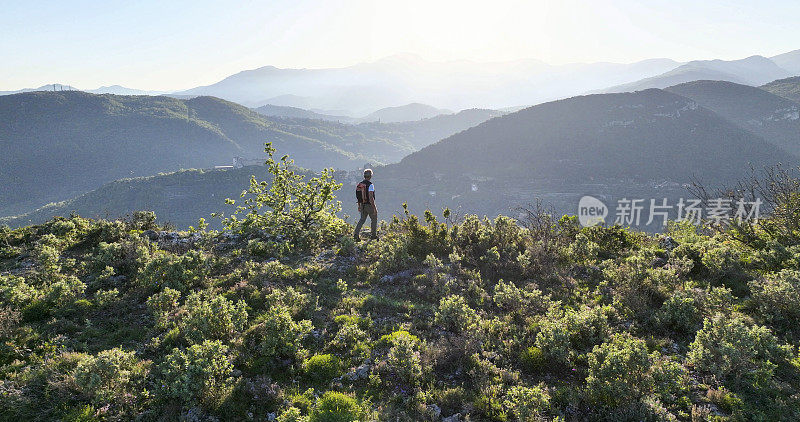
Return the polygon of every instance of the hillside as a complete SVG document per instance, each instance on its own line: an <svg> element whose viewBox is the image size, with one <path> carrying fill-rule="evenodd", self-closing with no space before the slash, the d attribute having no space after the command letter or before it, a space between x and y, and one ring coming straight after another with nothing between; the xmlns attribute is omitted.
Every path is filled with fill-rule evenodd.
<svg viewBox="0 0 800 422"><path fill-rule="evenodd" d="M800 76L773 81L760 87L763 89L774 94L793 101L800 103Z"/></svg>
<svg viewBox="0 0 800 422"><path fill-rule="evenodd" d="M695 81L667 88L667 91L692 99L702 106L733 122L740 127L761 137L771 143L796 156L800 156L800 104L788 100L759 88L720 81Z"/></svg>
<svg viewBox="0 0 800 422"><path fill-rule="evenodd" d="M780 67L774 62L762 56L753 56L743 59L730 61L718 60L703 60L690 62L662 74L626 84L615 86L604 90L601 92L626 92L654 88L664 88L682 83L700 80L719 80L748 85L758 86L773 80L791 76L790 72Z"/></svg>
<svg viewBox="0 0 800 422"><path fill-rule="evenodd" d="M592 95L544 104L492 119L460 132L410 155L397 164L375 167L375 180L382 217L403 213L401 204L406 203L413 212L449 207L494 216L499 214L518 215L517 208L541 199L558 213L573 213L580 197L588 194L602 198L611 208L621 198L667 198L672 205L680 198L691 197L684 185L698 179L712 187L740 180L751 166L759 169L781 162L790 167L798 163L797 158L686 98L665 91L649 90L635 93ZM216 199L239 193L228 183L229 175L238 174L245 182L249 171L231 172L190 172L112 183L83 197L52 207L46 207L21 218L5 220L10 224L39 223L54 215L67 215L75 209L88 216L120 216L140 209L154 209L166 220L186 228L208 212L219 210ZM408 133L408 144L418 134L427 133L419 126L428 121L439 128L443 118L454 118L454 114L416 122L359 125L359 130L377 138L384 129L394 133ZM358 171L352 171L343 181L349 191L360 178ZM354 215L351 195L345 195L343 213ZM162 186L180 186L187 202L174 198L174 191ZM481 120L486 115L477 109L474 113ZM639 227L649 230L661 230L660 226Z"/></svg>
<svg viewBox="0 0 800 422"><path fill-rule="evenodd" d="M324 211L304 217L301 207L292 207L276 221L270 208L257 209L243 223L232 222L225 232L174 232L159 226L152 213L139 213L126 220L90 220L75 216L12 230L0 228L0 420L101 420L414 421L662 420L667 421L797 420L800 416L800 292L798 208L778 202L784 212L735 229L674 225L667 233L653 236L618 227L581 228L575 220L537 213L522 221L427 213L424 218L406 214L381 226L379 240L354 243L350 225L332 216L331 200L318 197Z"/></svg>
<svg viewBox="0 0 800 422"><path fill-rule="evenodd" d="M196 223L199 218L226 209L221 206L220 199L237 197L252 175L265 173L263 167L249 166L239 169L221 170L188 170L145 177L129 178L108 183L96 189L61 202L52 203L32 211L11 217L0 218L0 223L15 227L31 224L40 224L56 216L67 216L73 213L94 218L112 217L117 218L126 216L137 210L147 209L156 212L163 220L181 228L186 228ZM391 123L365 123L357 126L359 132L376 139L389 138L401 145L409 145L409 152L423 147L501 114L495 111L473 109L450 115L443 115L415 122ZM400 203L393 203L390 209L400 212ZM422 204L411 202L412 207L419 208ZM354 214L353 210L347 207L344 213ZM353 177L343 181L352 182ZM354 177L358 177L356 170Z"/></svg>
<svg viewBox="0 0 800 422"><path fill-rule="evenodd" d="M302 167L314 169L326 167L353 168L366 162L388 162L399 159L412 150L408 145L398 145L387 139L371 139L351 126L312 120L278 120L265 117L242 106L212 97L200 97L183 100L162 96L130 96L96 95L75 91L39 92L0 96L0 139L4 143L0 163L0 215L11 215L29 211L50 202L65 200L120 178L149 175L186 168L203 168L231 164L235 155L261 161L264 143L271 140L281 152L291 153Z"/></svg>
<svg viewBox="0 0 800 422"><path fill-rule="evenodd" d="M623 198L668 198L673 205L678 198L689 196L682 185L697 179L714 186L740 179L751 164L758 169L778 163L797 164L798 160L757 136L738 127L687 98L659 90L647 90L634 93L589 95L543 104L495 118L415 152L397 163L376 169L376 187L382 192L381 201L390 205L392 210L403 201L414 205L415 212L425 208L458 207L489 215L516 213L515 208L528 204L540 198L553 205L558 213L573 212L580 197L588 194L603 198L610 205Z"/></svg>
<svg viewBox="0 0 800 422"><path fill-rule="evenodd" d="M702 172L704 176L719 181L735 179L741 166L749 161L757 165L781 161L785 155L761 139L738 128L689 99L660 90L647 90L634 93L594 95L578 97L547 103L496 118L418 151L385 169L394 173L419 174L426 177L436 173L457 176L468 174L476 176L500 177L510 174L515 178L528 177L549 177L565 179L606 178L666 179L687 182L693 172Z"/></svg>
<svg viewBox="0 0 800 422"><path fill-rule="evenodd" d="M389 107L378 110L360 119L362 121L376 121L389 123L411 121L416 121L437 116L443 114L452 114L453 112L449 110L439 109L426 104L412 103L406 105L394 107Z"/></svg>
<svg viewBox="0 0 800 422"><path fill-rule="evenodd" d="M225 198L237 198L243 189L249 182L251 175L263 176L266 169L262 166L248 166L238 169L214 170L187 170L144 177L123 179L108 183L96 189L65 201L49 204L34 211L13 217L0 218L0 223L15 227L42 223L56 216L67 216L75 214L92 218L122 218L140 210L154 211L161 217L161 221L184 229L196 224L198 219L203 217L207 218L213 213L231 210L224 203Z"/></svg>
<svg viewBox="0 0 800 422"><path fill-rule="evenodd" d="M357 129L371 137L391 139L398 144L409 145L415 150L425 147L443 139L484 122L492 118L506 114L499 111L483 109L468 109L452 114L442 114L429 118L416 121L409 121L392 123L382 122L371 122L358 124Z"/></svg>
<svg viewBox="0 0 800 422"><path fill-rule="evenodd" d="M265 116L280 117L314 119L342 122L351 122L356 119L345 116L337 116L322 114L296 107L267 104L262 106L254 108L253 110Z"/></svg>

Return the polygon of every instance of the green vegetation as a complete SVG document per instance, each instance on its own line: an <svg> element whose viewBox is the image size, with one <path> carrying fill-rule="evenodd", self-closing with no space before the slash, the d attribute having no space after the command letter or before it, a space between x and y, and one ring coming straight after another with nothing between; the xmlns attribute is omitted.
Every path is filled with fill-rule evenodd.
<svg viewBox="0 0 800 422"><path fill-rule="evenodd" d="M354 244L350 237L351 227L335 216L337 183L326 173L315 178L294 174L288 158L273 160L268 146L271 186L253 180L236 215L227 218L224 231L172 232L156 225L153 213L140 212L124 220L95 220L74 216L16 229L0 227L0 420L276 420L280 421L437 420L454 415L478 421L582 420L797 420L800 416L800 327L797 323L800 263L800 233L794 227L800 208L783 206L779 217L726 229L678 224L655 236L616 227L580 228L574 218L540 214L523 224L505 216L493 219L426 212L422 218L406 213L381 224L381 240Z"/></svg>
<svg viewBox="0 0 800 422"><path fill-rule="evenodd" d="M796 102L800 103L800 76L795 76L789 78L777 80L766 84L760 87L763 89L774 94Z"/></svg>
<svg viewBox="0 0 800 422"><path fill-rule="evenodd" d="M0 138L3 142L3 153L0 157L0 180L7 181L7 186L0 191L0 216L15 215L31 211L50 202L64 201L118 179L149 176L191 168L212 168L216 165L231 165L236 155L251 160L260 158L265 138L271 141L281 154L291 154L303 168L318 170L328 166L353 169L366 162L381 163L397 161L414 150L455 132L480 122L468 116L455 122L446 121L423 124L417 129L400 124L390 125L370 124L362 130L359 126L319 120L269 118L238 104L211 97L180 99L163 96L96 95L78 91L47 92L43 91L0 96ZM180 197L181 190L179 186L169 192Z"/></svg>

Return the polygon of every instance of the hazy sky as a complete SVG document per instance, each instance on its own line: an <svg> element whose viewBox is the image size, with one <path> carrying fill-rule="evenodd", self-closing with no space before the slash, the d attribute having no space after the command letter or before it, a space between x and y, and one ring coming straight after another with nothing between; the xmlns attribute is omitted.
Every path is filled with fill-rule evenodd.
<svg viewBox="0 0 800 422"><path fill-rule="evenodd" d="M400 0L391 1L287 0L259 1L165 0L42 1L32 0L0 0L0 90L11 90L57 82L88 89L114 84L143 89L174 90L212 83L237 71L268 65L283 67L321 67L344 66L400 53L414 53L431 60L471 59L479 62L534 58L553 63L605 61L630 62L659 56L682 60L715 58L734 59L756 54L769 56L800 48L800 1L678 0L537 0L523 1L501 0L474 1Z"/></svg>

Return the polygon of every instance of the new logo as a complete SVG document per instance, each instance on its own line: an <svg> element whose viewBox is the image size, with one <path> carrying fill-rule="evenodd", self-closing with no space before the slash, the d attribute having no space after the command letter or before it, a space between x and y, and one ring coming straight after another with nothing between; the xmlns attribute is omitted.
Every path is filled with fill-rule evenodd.
<svg viewBox="0 0 800 422"><path fill-rule="evenodd" d="M605 223L605 219L608 214L608 207L599 199L588 195L581 198L578 205L578 219L581 225L585 227L595 226L596 225Z"/></svg>

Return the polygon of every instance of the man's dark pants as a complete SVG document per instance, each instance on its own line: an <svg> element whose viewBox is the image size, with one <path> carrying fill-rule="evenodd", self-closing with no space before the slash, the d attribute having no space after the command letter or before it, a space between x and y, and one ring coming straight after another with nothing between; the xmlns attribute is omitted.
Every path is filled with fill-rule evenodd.
<svg viewBox="0 0 800 422"><path fill-rule="evenodd" d="M370 217L371 221L371 237L376 239L377 235L377 213L376 209L373 204L363 204L362 206L360 219L355 229L354 237L359 238L361 229L367 218Z"/></svg>

